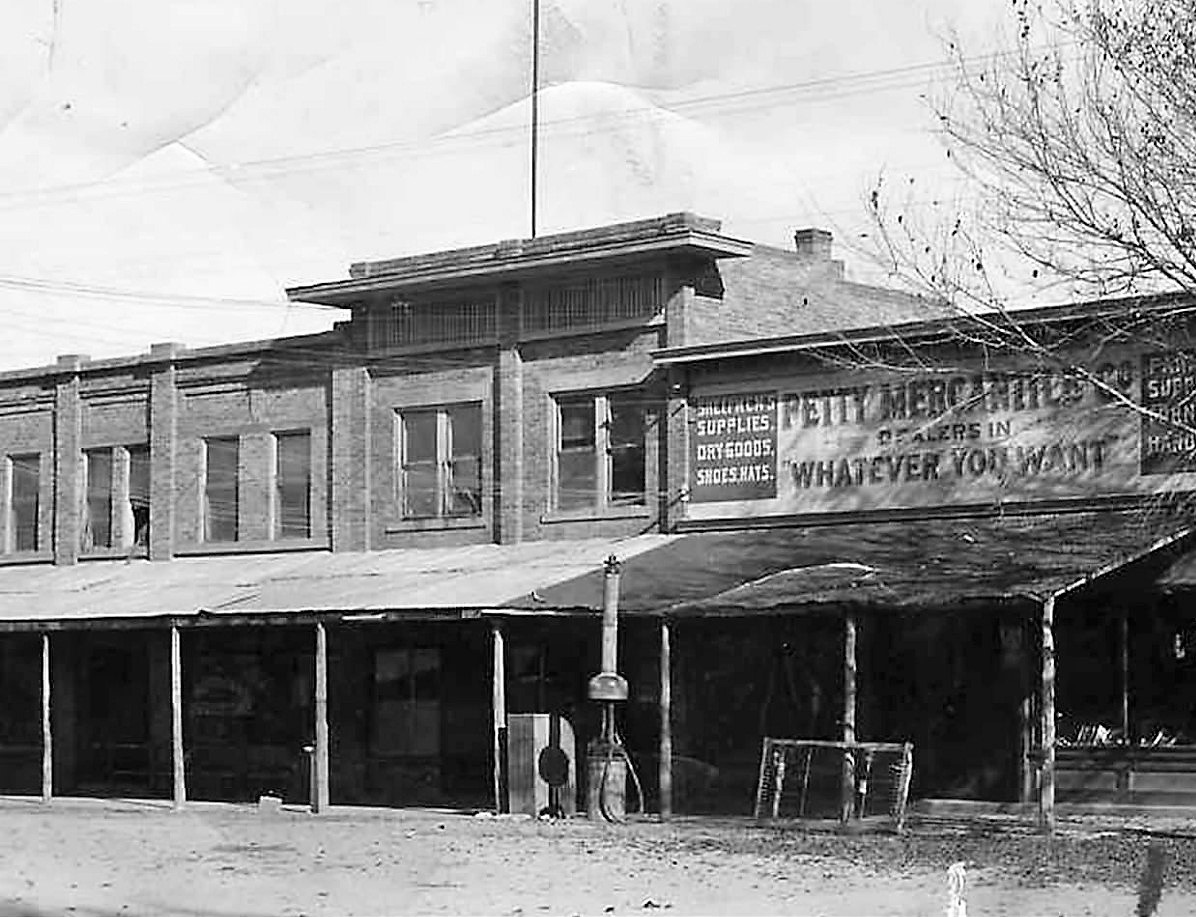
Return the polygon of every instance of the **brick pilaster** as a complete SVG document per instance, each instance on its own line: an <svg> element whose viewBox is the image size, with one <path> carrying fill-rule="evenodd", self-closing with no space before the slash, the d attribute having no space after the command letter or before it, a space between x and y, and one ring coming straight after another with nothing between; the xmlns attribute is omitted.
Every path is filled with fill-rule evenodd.
<svg viewBox="0 0 1196 917"><path fill-rule="evenodd" d="M183 348L177 343L159 343L151 345L150 356L156 361L151 371L150 402L150 509L149 555L151 561L170 560L174 553L177 522L177 474L179 398L176 381L176 358Z"/></svg>
<svg viewBox="0 0 1196 917"><path fill-rule="evenodd" d="M523 536L524 458L523 451L524 425L523 360L519 348L521 317L521 293L518 287L508 284L500 291L498 303L499 343L494 382L494 431L493 508L495 541L502 544L520 543Z"/></svg>
<svg viewBox="0 0 1196 917"><path fill-rule="evenodd" d="M77 562L80 549L82 517L82 412L80 370L87 357L77 355L62 355L57 360L58 376L56 382L54 420L54 461L53 554L55 563L69 565Z"/></svg>
<svg viewBox="0 0 1196 917"><path fill-rule="evenodd" d="M332 376L330 439L329 498L332 550L337 551L365 551L370 549L372 525L371 450L371 381L368 368L360 366L334 368Z"/></svg>
<svg viewBox="0 0 1196 917"><path fill-rule="evenodd" d="M667 277L667 288L671 291L665 306L665 314L666 324L663 345L667 347L683 346L689 342L689 326L695 293L695 275L701 266L691 259L676 258L670 261Z"/></svg>

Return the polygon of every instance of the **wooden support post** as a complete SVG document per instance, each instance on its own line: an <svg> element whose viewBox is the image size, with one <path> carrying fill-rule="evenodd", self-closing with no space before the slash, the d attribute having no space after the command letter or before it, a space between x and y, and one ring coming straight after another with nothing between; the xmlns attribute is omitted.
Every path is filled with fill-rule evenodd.
<svg viewBox="0 0 1196 917"><path fill-rule="evenodd" d="M41 686L42 742L42 778L41 795L43 802L49 802L53 793L53 746L51 722L51 670L50 633L44 632L41 638L42 672Z"/></svg>
<svg viewBox="0 0 1196 917"><path fill-rule="evenodd" d="M327 637L325 624L319 620L316 625L314 712L315 712L315 741L313 775L312 809L316 814L326 811L329 806L329 734L327 708L328 696L327 671Z"/></svg>
<svg viewBox="0 0 1196 917"><path fill-rule="evenodd" d="M662 820L672 817L672 764L673 752L672 748L671 697L671 641L670 624L667 619L662 619L660 626L660 728L659 755L659 812Z"/></svg>
<svg viewBox="0 0 1196 917"><path fill-rule="evenodd" d="M1130 730L1129 703L1130 681L1129 646L1129 621L1128 612L1123 606L1120 618L1120 644L1121 706L1121 721L1122 741L1128 745L1131 741Z"/></svg>
<svg viewBox="0 0 1196 917"><path fill-rule="evenodd" d="M186 785L183 731L183 709L181 637L178 625L173 625L170 630L171 720L173 805L176 810L182 810L186 801Z"/></svg>
<svg viewBox="0 0 1196 917"><path fill-rule="evenodd" d="M1032 803L1035 791L1034 774L1034 750L1033 695L1034 691L1031 667L1031 652L1030 627L1028 622L1019 620L1019 648L1018 669L1020 700L1018 711L1020 780L1020 800L1024 805Z"/></svg>
<svg viewBox="0 0 1196 917"><path fill-rule="evenodd" d="M844 615L844 684L843 739L844 743L854 743L856 739L857 673L857 623L854 613L849 612ZM849 818L854 805L855 785L855 767L854 756L849 749L845 749L843 765L842 800L841 818L845 821Z"/></svg>
<svg viewBox="0 0 1196 917"><path fill-rule="evenodd" d="M1042 758L1039 788L1039 818L1041 827L1047 834L1053 834L1055 827L1055 791L1056 735L1055 712L1056 677L1054 631L1055 597L1051 596L1043 603L1041 620L1042 636L1041 679L1041 726Z"/></svg>
<svg viewBox="0 0 1196 917"><path fill-rule="evenodd" d="M503 797L503 737L506 726L505 667L505 652L504 637L500 623L494 622L492 626L493 650L492 679L492 755L493 759L492 774L495 813L501 814L505 809Z"/></svg>

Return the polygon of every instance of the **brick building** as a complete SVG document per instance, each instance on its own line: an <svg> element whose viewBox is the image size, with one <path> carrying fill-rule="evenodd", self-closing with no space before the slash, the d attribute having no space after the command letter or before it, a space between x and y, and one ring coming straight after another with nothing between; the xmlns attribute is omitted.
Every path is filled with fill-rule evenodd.
<svg viewBox="0 0 1196 917"><path fill-rule="evenodd" d="M685 511L688 438L684 391L653 358L663 349L925 317L929 306L915 298L847 281L823 231L800 231L790 252L759 246L722 234L716 221L679 214L637 223L352 266L347 279L291 290L291 298L345 308L347 319L325 334L194 350L168 343L126 360L63 356L56 365L0 374L0 677L6 701L0 728L0 791L56 794L125 792L221 799L253 798L266 791L304 797L310 759L329 776L334 802L486 801L492 798L505 713L551 710L569 714L582 742L591 728L583 684L599 663L593 601L552 607L541 598L547 588L598 568L612 552L623 560L667 542ZM625 662L635 690L627 711L629 740L650 758L660 731L656 624L627 624Z"/></svg>
<svg viewBox="0 0 1196 917"><path fill-rule="evenodd" d="M1024 490L991 483L1008 416L1054 430L1059 405L1079 391L1024 368L993 369L982 383L1005 393L985 416L960 417L948 384L893 372L892 343L943 366L969 361L935 303L848 281L824 231L803 229L788 252L731 238L713 221L682 214L630 224L351 266L348 278L289 291L292 298L344 308L346 318L330 333L195 350L168 343L126 360L61 357L56 366L0 373L0 691L0 791L52 794L129 793L208 799L307 798L309 758L333 802L490 804L510 775L497 767L509 714L564 713L581 745L596 729L584 683L599 668L600 567L611 553L623 563L622 663L633 690L622 721L651 805L687 808L746 810L764 733L839 739L857 718L844 699L860 653L859 731L874 739L913 738L919 750L919 793L1028 800L1036 779L1036 622L1042 596L1127 562L1154 572L1187 537L1183 519L1126 512L1160 490L1154 464L1131 461L1145 435L1121 430L1121 453L1100 437L1072 438L1058 460L1074 473ZM1137 395L1147 365L1138 349L1098 363L1096 376ZM1048 310L1026 321L1075 333L1078 313ZM886 465L877 447L918 440ZM964 691L970 670L1000 691ZM924 425L948 438L927 446Z"/></svg>

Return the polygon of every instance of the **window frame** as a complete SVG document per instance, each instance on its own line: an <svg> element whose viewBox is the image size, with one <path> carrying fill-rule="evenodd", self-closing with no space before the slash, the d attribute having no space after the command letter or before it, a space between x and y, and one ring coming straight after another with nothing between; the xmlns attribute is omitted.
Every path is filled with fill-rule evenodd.
<svg viewBox="0 0 1196 917"><path fill-rule="evenodd" d="M405 406L394 409L395 425L394 500L398 519L405 523L418 523L432 521L481 521L485 515L485 425L482 401L471 400L446 404ZM410 468L429 464L434 467L434 513L414 511L410 502L412 489L409 483ZM414 418L433 418L433 459L410 461L408 457L411 439L408 427ZM476 505L466 511L456 510L455 466L464 461L472 461L476 468ZM476 420L477 452L459 455L455 452L457 439L454 414L469 412Z"/></svg>
<svg viewBox="0 0 1196 917"><path fill-rule="evenodd" d="M119 496L122 503L127 503L130 530L122 533L121 544L134 553L148 554L150 540L153 481L152 474L152 450L149 443L137 443L118 447L123 468L120 478L123 486L123 491ZM138 540L138 509L142 495L134 490L134 479L133 470L137 463L134 456L144 455L143 463L145 470L144 511L144 541Z"/></svg>
<svg viewBox="0 0 1196 917"><path fill-rule="evenodd" d="M80 552L83 556L128 555L144 556L148 553L151 492L151 451L148 443L133 443L129 444L90 447L83 450L81 459ZM103 453L110 454L111 474L108 513L109 538L107 544L89 544L87 539L91 517L91 471L90 456ZM134 489L134 469L140 463L145 469L144 488ZM143 539L138 539L138 512L141 508Z"/></svg>
<svg viewBox="0 0 1196 917"><path fill-rule="evenodd" d="M549 489L549 514L567 517L598 515L642 514L649 511L653 476L651 471L652 457L650 430L654 424L654 409L650 407L648 394L638 389L612 389L586 392L559 392L551 396L551 463ZM593 423L594 491L590 499L581 504L561 505L561 457L564 450L564 425L561 408L588 403ZM612 406L627 398L641 400L642 439L640 443L642 486L639 499L616 501L613 487L615 475Z"/></svg>
<svg viewBox="0 0 1196 917"><path fill-rule="evenodd" d="M270 539L279 541L308 540L312 537L313 515L313 485L314 479L313 438L311 428L297 428L272 432L271 439L273 447L272 454L270 498ZM306 442L305 459L305 478L302 483L303 493L304 526L302 534L286 531L284 485L282 443L288 440L302 440ZM299 482L290 482L298 494Z"/></svg>
<svg viewBox="0 0 1196 917"><path fill-rule="evenodd" d="M33 554L42 549L41 528L42 502L42 490L44 486L44 476L42 472L42 452L25 452L7 455L5 460L7 484L5 498L5 542L4 546L6 554ZM17 467L25 463L31 463L36 471L35 485L32 501L32 547L23 548L19 547L17 509Z"/></svg>
<svg viewBox="0 0 1196 917"><path fill-rule="evenodd" d="M82 472L83 476L81 517L79 527L80 551L84 553L101 553L117 547L118 535L116 521L119 502L118 489L120 474L118 463L121 459L118 449L109 446L83 449ZM108 472L106 492L100 495L104 498L105 508L102 531L106 533L106 539L101 543L94 541L94 525L96 518L93 513L94 498L93 489L93 460L101 456L106 459Z"/></svg>
<svg viewBox="0 0 1196 917"><path fill-rule="evenodd" d="M241 449L240 436L212 436L202 438L202 486L200 490L200 512L199 539L201 543L222 545L238 543L241 539L240 515L241 481ZM212 521L212 476L211 457L213 444L232 445L235 459L231 490L233 519L231 538L213 537L211 525Z"/></svg>

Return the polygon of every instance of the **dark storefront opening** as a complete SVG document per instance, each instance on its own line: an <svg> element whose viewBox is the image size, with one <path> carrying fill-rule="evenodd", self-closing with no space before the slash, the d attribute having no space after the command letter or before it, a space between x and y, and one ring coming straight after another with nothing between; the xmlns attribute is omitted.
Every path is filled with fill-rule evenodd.
<svg viewBox="0 0 1196 917"><path fill-rule="evenodd" d="M275 628L197 629L183 633L184 741L189 797L204 800L250 801L268 793L296 803L308 800L308 757L303 748L313 742L314 635L309 628Z"/></svg>
<svg viewBox="0 0 1196 917"><path fill-rule="evenodd" d="M744 814L752 810L763 736L833 739L841 737L842 691L842 621L829 616L772 617L717 618L679 622L675 627L674 658L673 775L675 808L680 812Z"/></svg>
<svg viewBox="0 0 1196 917"><path fill-rule="evenodd" d="M164 630L135 630L61 632L51 636L52 675L51 712L54 747L54 791L67 795L165 797L170 790L169 633Z"/></svg>
<svg viewBox="0 0 1196 917"><path fill-rule="evenodd" d="M333 803L396 806L428 805L487 806L491 798L491 689L489 627L486 622L464 623L458 621L349 626L329 628L329 714L331 733L331 795Z"/></svg>
<svg viewBox="0 0 1196 917"><path fill-rule="evenodd" d="M912 741L914 745L914 775L911 791L913 796L1015 802L1021 793L1023 701L1032 693L1028 623L1024 615L977 610L945 613L878 614L864 624L859 667L861 684L860 737L870 740Z"/></svg>
<svg viewBox="0 0 1196 917"><path fill-rule="evenodd" d="M1097 593L1062 608L1058 615L1058 727L1059 795L1062 800L1191 805L1196 801L1196 619L1177 596L1147 597L1124 589Z"/></svg>
<svg viewBox="0 0 1196 917"><path fill-rule="evenodd" d="M0 793L31 794L40 792L42 747L41 702L42 671L41 636L34 634L2 634L0 638L0 764Z"/></svg>

